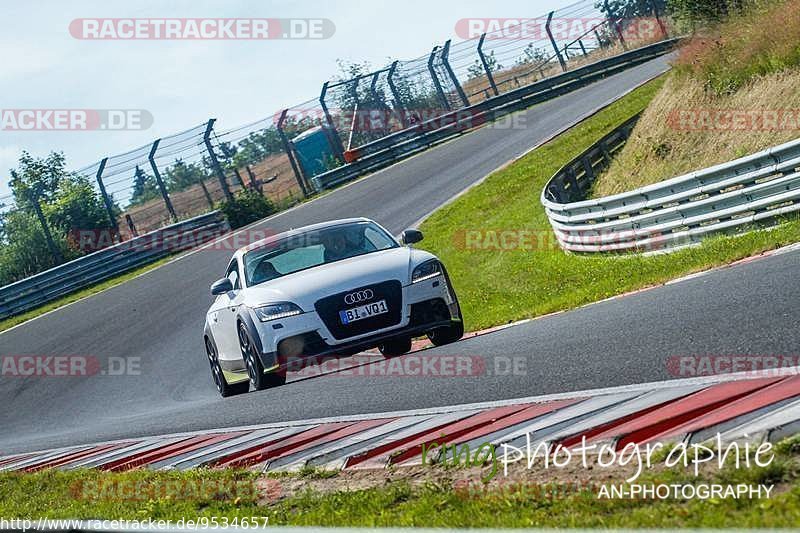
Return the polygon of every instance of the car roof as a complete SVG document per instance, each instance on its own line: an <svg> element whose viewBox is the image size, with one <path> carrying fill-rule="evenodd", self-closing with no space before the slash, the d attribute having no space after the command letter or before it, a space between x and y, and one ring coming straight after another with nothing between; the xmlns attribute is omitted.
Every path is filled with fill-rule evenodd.
<svg viewBox="0 0 800 533"><path fill-rule="evenodd" d="M296 228L270 236L264 239L259 240L240 248L235 252L234 257L239 258L247 252L286 238L312 231L323 229L340 225L363 222L367 222L376 223L372 220L361 216L356 218L351 218L329 221Z"/></svg>

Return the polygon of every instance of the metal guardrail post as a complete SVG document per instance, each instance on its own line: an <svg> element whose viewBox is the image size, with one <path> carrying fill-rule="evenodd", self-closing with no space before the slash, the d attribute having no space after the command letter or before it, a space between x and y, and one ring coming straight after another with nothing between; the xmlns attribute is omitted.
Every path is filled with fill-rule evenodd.
<svg viewBox="0 0 800 533"><path fill-rule="evenodd" d="M493 91L495 96L499 95L498 89L492 74L490 66L482 49L483 44L487 33L483 33L480 38L478 43L477 50L480 60L482 64L487 77L487 79Z"/></svg>
<svg viewBox="0 0 800 533"><path fill-rule="evenodd" d="M447 40L442 52L442 61L455 87L464 107L468 107L470 105L467 97L449 62L449 53L451 40Z"/></svg>
<svg viewBox="0 0 800 533"><path fill-rule="evenodd" d="M387 82L393 97L395 110L403 110L404 108L401 96L400 97L399 92L394 82L393 76L396 71L397 66L399 61L395 60L391 65L388 71L387 76Z"/></svg>
<svg viewBox="0 0 800 533"><path fill-rule="evenodd" d="M451 109L443 90L440 82L434 68L433 63L436 53L439 48L437 44L432 50L427 63L428 69L433 81L436 91L441 103L443 104L445 110L450 111Z"/></svg>
<svg viewBox="0 0 800 533"><path fill-rule="evenodd" d="M284 109L281 113L276 125L277 130L281 139L282 144L288 158L296 180L301 190L303 195L307 198L309 194L309 186L307 185L306 178L296 160L294 154L292 145L289 141L283 127L285 121L288 113L288 109Z"/></svg>
<svg viewBox="0 0 800 533"><path fill-rule="evenodd" d="M55 243L45 217L42 211L39 199L41 192L40 188L35 191L28 191L28 198L41 225L50 252L57 264L63 263L64 259L63 255Z"/></svg>
<svg viewBox="0 0 800 533"><path fill-rule="evenodd" d="M104 158L100 163L96 176L96 180L98 184L110 222L113 231L112 240L119 238L119 228L114 213L113 204L106 190L102 179L102 175L106 165L108 158Z"/></svg>
<svg viewBox="0 0 800 533"><path fill-rule="evenodd" d="M564 59L561 54L560 50L554 37L552 33L551 26L552 19L555 11L551 11L548 15L547 21L545 26L546 32L552 45L561 67L564 72L568 70Z"/></svg>
<svg viewBox="0 0 800 533"><path fill-rule="evenodd" d="M233 196L230 190L223 170L217 158L212 146L210 139L211 134L216 119L212 118L208 123L204 135L204 142L213 166L219 180L222 189L227 201L233 201Z"/></svg>
<svg viewBox="0 0 800 533"><path fill-rule="evenodd" d="M326 81L322 87L319 99L328 128L324 128L327 139L333 152L340 162L344 162L344 148L341 142L338 131L336 128L325 101L325 97L330 83Z"/></svg>
<svg viewBox="0 0 800 533"><path fill-rule="evenodd" d="M148 158L156 181L168 211L173 222L177 222L177 218L176 213L170 199L166 188L154 159L157 150L161 139L157 139L154 143L149 154Z"/></svg>

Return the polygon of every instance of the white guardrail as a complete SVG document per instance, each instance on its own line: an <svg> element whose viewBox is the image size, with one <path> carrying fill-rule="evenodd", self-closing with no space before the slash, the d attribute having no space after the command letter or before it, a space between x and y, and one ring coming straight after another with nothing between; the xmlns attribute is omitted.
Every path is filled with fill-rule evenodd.
<svg viewBox="0 0 800 533"><path fill-rule="evenodd" d="M711 234L738 232L767 223L800 210L800 139L784 144L726 163L623 193L595 199L584 199L599 170L609 162L612 154L623 146L638 117L634 117L598 142L559 171L544 188L541 199L560 246L571 252L639 252L652 253L672 250L696 243Z"/></svg>

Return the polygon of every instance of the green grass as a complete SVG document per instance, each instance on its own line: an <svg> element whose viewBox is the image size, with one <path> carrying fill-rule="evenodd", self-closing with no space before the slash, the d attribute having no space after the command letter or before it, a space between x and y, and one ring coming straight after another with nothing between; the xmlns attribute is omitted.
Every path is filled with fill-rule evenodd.
<svg viewBox="0 0 800 533"><path fill-rule="evenodd" d="M455 490L451 480L410 485L406 480L388 482L376 488L346 491L313 492L306 490L290 495L280 494L286 482L309 479L308 473L257 478L252 472L202 470L182 472L135 471L123 473L107 473L89 470L27 474L0 473L0 518L24 518L189 519L204 517L268 517L270 525L480 527L789 527L800 523L800 486L798 482L798 448L796 439L777 445L775 466L737 470L730 465L720 471L707 469L697 478L682 469L645 473L637 483L666 483L777 484L770 499L670 500L637 500L599 499L597 490L586 490L555 498L543 497L535 485L516 484L474 491ZM621 483L602 476L596 484ZM98 487L111 487L115 490L98 493Z"/></svg>
<svg viewBox="0 0 800 533"><path fill-rule="evenodd" d="M158 267L174 259L174 255L171 255L107 280L64 296L58 299L18 315L13 316L0 321L0 332L11 328L48 312L59 308L97 293L125 282L133 278Z"/></svg>
<svg viewBox="0 0 800 533"><path fill-rule="evenodd" d="M800 10L800 0L756 0L743 14L739 14L706 31L707 35L693 38L681 51L675 65L677 73L688 74L702 81L709 93L716 95L732 94L760 76L800 67L800 47L797 42L800 37L800 17L788 15Z"/></svg>
<svg viewBox="0 0 800 533"><path fill-rule="evenodd" d="M617 126L646 107L664 82L661 78L638 89L559 137L488 177L484 182L433 214L420 226L426 237L421 246L438 255L447 266L458 294L469 331L579 306L628 291L658 284L683 275L726 263L800 240L800 220L791 220L769 231L758 231L735 237L711 237L701 246L659 256L595 256L567 254L558 247L540 200L540 194L547 181L559 168ZM503 251L492 249L472 249L464 245L465 231L530 231L539 236L539 246Z"/></svg>

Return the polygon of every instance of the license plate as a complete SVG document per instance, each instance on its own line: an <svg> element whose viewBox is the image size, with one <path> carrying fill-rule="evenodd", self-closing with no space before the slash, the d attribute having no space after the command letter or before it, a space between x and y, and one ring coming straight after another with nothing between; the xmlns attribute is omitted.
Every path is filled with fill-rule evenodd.
<svg viewBox="0 0 800 533"><path fill-rule="evenodd" d="M388 313L388 308L384 299L376 302L371 303L361 306L345 310L341 310L339 313L342 324L346 324L383 314Z"/></svg>

